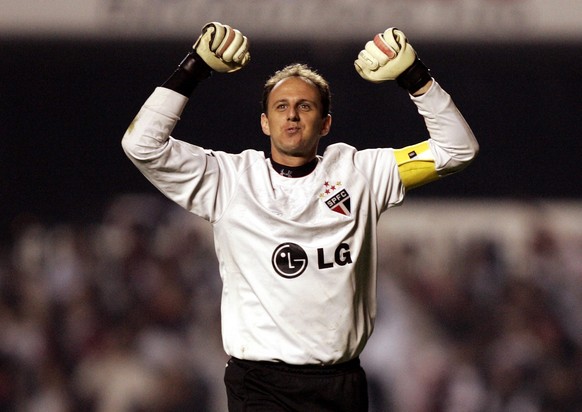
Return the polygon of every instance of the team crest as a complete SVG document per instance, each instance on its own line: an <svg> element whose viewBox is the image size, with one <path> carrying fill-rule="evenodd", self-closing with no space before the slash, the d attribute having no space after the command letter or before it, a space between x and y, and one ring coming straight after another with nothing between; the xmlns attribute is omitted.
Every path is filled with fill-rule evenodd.
<svg viewBox="0 0 582 412"><path fill-rule="evenodd" d="M323 185L323 191L319 195L320 200L322 200L329 209L337 213L347 216L351 214L350 198L349 194L340 181L334 183L331 181L326 181Z"/></svg>

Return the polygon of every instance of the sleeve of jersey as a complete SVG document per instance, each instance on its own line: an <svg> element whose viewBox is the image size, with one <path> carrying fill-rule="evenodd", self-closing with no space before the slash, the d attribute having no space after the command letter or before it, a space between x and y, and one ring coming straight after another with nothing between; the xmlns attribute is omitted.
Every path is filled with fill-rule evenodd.
<svg viewBox="0 0 582 412"><path fill-rule="evenodd" d="M177 123L188 100L187 98L169 89L158 87L146 101L125 133L122 142L123 151L146 178L167 197L181 206L206 220L213 221L220 212L225 188L219 184L220 175L217 160L209 152L197 146L172 138L170 135Z"/></svg>
<svg viewBox="0 0 582 412"><path fill-rule="evenodd" d="M427 93L417 97L411 96L412 101L416 104L419 114L423 116L430 137L428 141L434 157L436 171L441 176L456 172L466 167L478 153L479 145L471 129L447 92L435 81Z"/></svg>

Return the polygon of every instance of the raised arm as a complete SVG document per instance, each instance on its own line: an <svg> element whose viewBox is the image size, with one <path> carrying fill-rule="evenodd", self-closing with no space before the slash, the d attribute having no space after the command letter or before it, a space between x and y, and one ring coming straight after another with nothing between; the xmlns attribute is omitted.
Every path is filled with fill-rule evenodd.
<svg viewBox="0 0 582 412"><path fill-rule="evenodd" d="M230 73L238 70L245 66L250 60L249 46L248 39L237 30L217 22L206 24L192 49L181 62L175 72L159 87L151 94L127 130L123 138L122 143L124 149L130 158L142 158L146 153L141 152L147 147L154 147L163 145L169 138L190 96L199 82L211 76L213 72L222 73Z"/></svg>
<svg viewBox="0 0 582 412"><path fill-rule="evenodd" d="M450 97L432 77L428 69L422 62L402 31L395 28L389 28L383 33L377 34L372 41L367 42L354 64L357 72L366 80L375 83L380 83L395 79L397 84L408 91L419 112L423 116L430 138L423 142L395 150L394 153L402 181L406 189L411 189L435 180L443 176L459 171L468 165L478 153L479 146L471 129Z"/></svg>
<svg viewBox="0 0 582 412"><path fill-rule="evenodd" d="M128 157L146 178L168 197L190 211L197 207L193 201L195 195L218 189L216 173L211 173L216 166L202 148L180 140L175 139L170 136L197 84L215 73L229 73L239 70L249 62L248 39L238 31L226 25L214 22L204 26L201 34L191 50L168 79L150 95L124 134L122 141L122 147ZM198 214L208 217L210 213L206 210L196 210Z"/></svg>

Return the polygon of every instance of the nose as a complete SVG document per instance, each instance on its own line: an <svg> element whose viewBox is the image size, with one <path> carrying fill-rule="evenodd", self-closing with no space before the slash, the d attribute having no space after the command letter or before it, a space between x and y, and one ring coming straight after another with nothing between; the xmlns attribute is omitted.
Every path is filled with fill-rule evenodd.
<svg viewBox="0 0 582 412"><path fill-rule="evenodd" d="M295 107L291 106L290 107L288 113L287 120L290 121L299 121L299 118L298 113Z"/></svg>

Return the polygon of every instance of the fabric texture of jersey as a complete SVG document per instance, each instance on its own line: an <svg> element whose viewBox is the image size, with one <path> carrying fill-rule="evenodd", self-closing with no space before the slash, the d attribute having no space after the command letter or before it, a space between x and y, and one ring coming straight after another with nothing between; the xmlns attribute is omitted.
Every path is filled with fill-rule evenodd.
<svg viewBox="0 0 582 412"><path fill-rule="evenodd" d="M157 88L146 102L124 136L123 149L144 175L167 197L212 224L223 285L222 300L222 335L226 353L239 359L281 361L291 364L330 364L344 362L358 356L372 332L376 310L376 261L377 249L376 226L382 212L402 202L405 194L392 148L359 150L345 144L329 145L312 174L298 178L287 178L276 173L262 152L251 150L236 154L208 150L170 137L188 99L165 88ZM425 98L412 98L424 118L431 137L429 141L438 173L443 175L461 168L474 153L476 141L448 95L435 83Z"/></svg>

